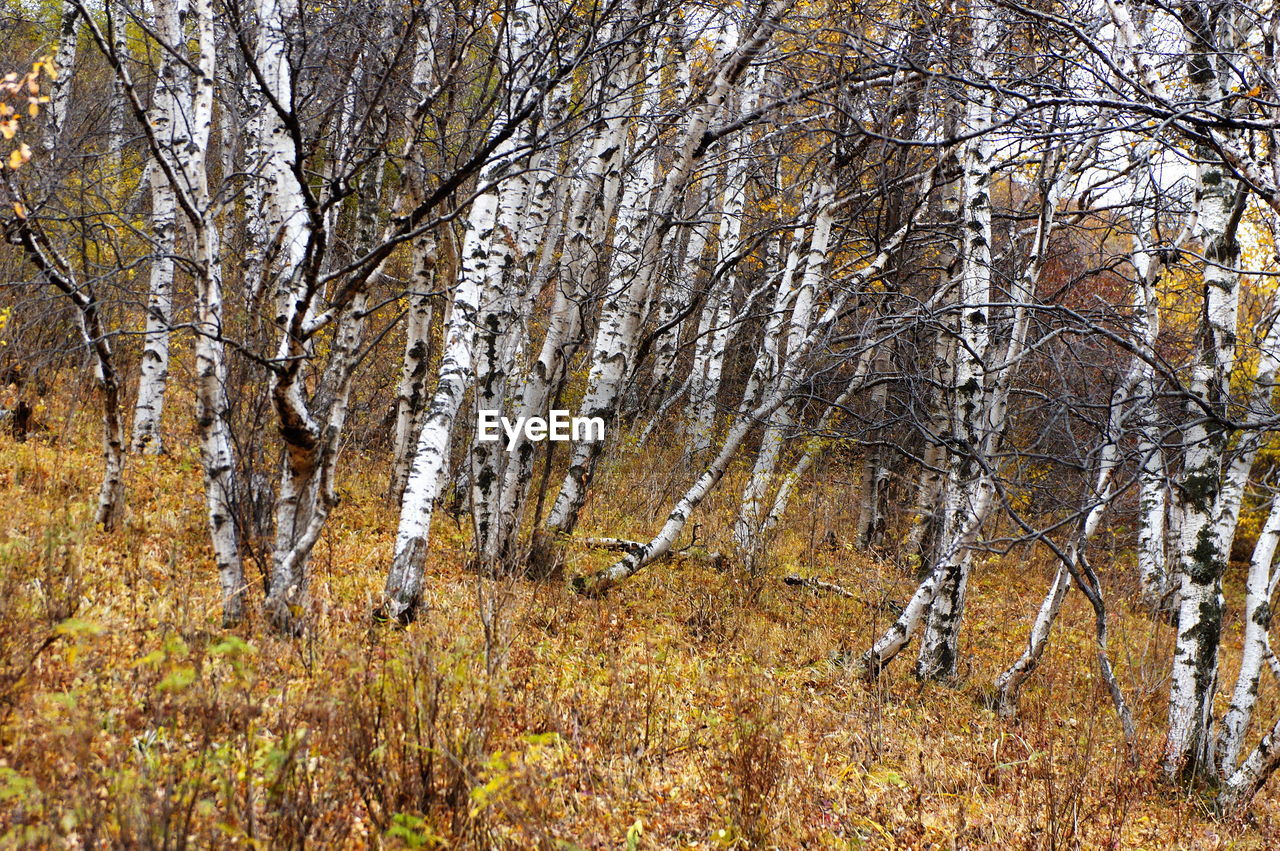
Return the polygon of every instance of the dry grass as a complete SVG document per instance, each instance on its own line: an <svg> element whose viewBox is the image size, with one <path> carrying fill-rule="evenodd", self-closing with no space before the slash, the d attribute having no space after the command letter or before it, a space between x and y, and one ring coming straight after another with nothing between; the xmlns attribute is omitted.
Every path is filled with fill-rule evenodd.
<svg viewBox="0 0 1280 851"><path fill-rule="evenodd" d="M97 452L63 434L58 441L0 442L0 754L0 835L8 845L439 847L508 848L1107 848L1265 848L1280 845L1280 812L1273 789L1260 800L1251 823L1214 823L1202 800L1177 795L1156 780L1170 630L1116 604L1114 652L1143 733L1141 765L1125 762L1111 708L1093 670L1089 613L1073 599L1046 659L1024 696L1022 721L1004 725L985 706L992 678L1012 657L1047 581L1047 566L1011 557L981 567L972 592L958 684L920 687L902 660L872 689L839 662L842 653L860 651L891 615L883 602L906 599L911 581L846 547L851 500L837 473L805 488L762 576L715 573L693 560L656 566L604 600L581 600L559 583L483 581L464 571L466 527L443 517L434 529L427 613L407 630L372 629L367 617L389 556L395 521L378 462L352 456L342 504L315 554L315 622L305 640L280 640L255 621L228 635L217 627L217 589L205 543L197 461L191 453L129 462L129 519L116 535L90 530L86 500L94 491ZM607 474L583 530L639 536L670 501L678 459L648 450ZM786 587L776 577L792 569L838 581L862 595L857 602ZM730 485L700 515L699 539L723 548L733 499ZM569 575L607 556L574 552ZM1272 686L1259 712L1278 712Z"/></svg>

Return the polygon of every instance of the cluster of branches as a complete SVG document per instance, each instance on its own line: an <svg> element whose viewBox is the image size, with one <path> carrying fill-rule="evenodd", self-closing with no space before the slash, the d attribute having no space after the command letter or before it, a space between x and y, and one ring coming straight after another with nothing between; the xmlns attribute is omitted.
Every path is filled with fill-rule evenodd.
<svg viewBox="0 0 1280 851"><path fill-rule="evenodd" d="M915 639L919 678L953 678L970 574L981 553L1042 546L1059 564L1024 651L997 682L1001 712L1013 716L1067 591L1077 587L1095 611L1097 659L1130 742L1135 726L1108 658L1105 577L1089 558L1098 531L1132 538L1141 601L1177 624L1164 769L1174 781L1218 783L1224 809L1244 807L1280 762L1276 726L1245 748L1263 668L1278 668L1268 641L1280 515L1260 453L1279 419L1272 398L1280 356L1272 234L1280 200L1280 71L1272 6L1202 0L1177 5L973 0L965 5L630 0L300 4L292 0L64 0L58 22L6 21L15 42L56 57L40 126L3 179L7 275L16 328L36 328L4 354L33 364L73 321L101 388L105 472L96 516L108 528L120 521L126 453L162 453L174 341L190 339L195 361L182 377L194 395L209 529L228 624L242 619L249 599L245 560L262 564L265 612L278 630L297 634L307 624L311 552L337 502L342 450L354 441L387 452L401 522L375 617L409 623L422 607L433 512L459 493L472 518L474 569L490 574L555 572L603 463L627 450L617 433L671 434L683 450L678 497L652 538L602 540L619 558L576 586L597 595L668 555L736 457L751 461L731 544L734 561L758 569L799 482L850 442L861 474L856 545L895 557L920 583L898 618L861 658L867 677L876 677ZM1269 512L1248 563L1243 661L1226 716L1214 717L1227 564L1243 504ZM610 440L576 439L564 458L519 432L508 447L477 438L475 412L540 417L566 400L609 425ZM120 362L140 347L136 371Z"/></svg>

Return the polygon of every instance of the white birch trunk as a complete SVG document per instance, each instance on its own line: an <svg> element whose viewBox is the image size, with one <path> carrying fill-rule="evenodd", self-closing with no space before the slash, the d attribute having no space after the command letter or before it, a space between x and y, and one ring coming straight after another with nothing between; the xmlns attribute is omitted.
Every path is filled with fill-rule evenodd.
<svg viewBox="0 0 1280 851"><path fill-rule="evenodd" d="M1221 617L1221 579L1227 560L1216 532L1224 461L1230 434L1222 424L1205 420L1202 407L1225 413L1237 334L1239 249L1235 241L1232 211L1236 184L1214 152L1202 148L1197 176L1198 220L1206 262L1203 268L1205 309L1199 335L1198 355L1192 371L1190 390L1196 399L1187 405L1193 423L1187 432L1183 479L1175 493L1182 518L1179 559L1179 617L1170 688L1169 731L1164 760L1165 773L1171 778L1214 772L1211 752L1212 703L1217 684ZM1216 101L1218 86L1211 69L1207 79L1194 80L1199 100Z"/></svg>
<svg viewBox="0 0 1280 851"><path fill-rule="evenodd" d="M519 318L524 312L516 302L528 299L527 279L522 281L515 266L514 248L521 230L521 203L529 189L525 174L506 179L498 193L495 232L490 240L480 309L477 319L475 366L475 410L496 410L506 415L507 379L514 368L517 351L512 341L525 331ZM477 440L472 443L470 455L471 468L470 483L475 547L483 571L496 568L487 556L497 549L497 518L507 453L499 442Z"/></svg>
<svg viewBox="0 0 1280 851"><path fill-rule="evenodd" d="M688 442L687 451L695 457L711 448L715 434L718 399L725 355L734 319L732 292L729 286L731 276L723 276L715 303L715 310L709 314L709 329L704 339L706 344L701 372L687 399Z"/></svg>
<svg viewBox="0 0 1280 851"><path fill-rule="evenodd" d="M923 463L917 479L914 499L908 512L908 527L899 555L904 570L917 576L928 559L924 551L925 537L932 525L936 507L942 492L944 474L941 468L945 461L945 452L940 444L931 441L924 446ZM945 420L946 412L942 400L938 399L934 406ZM934 434L945 434L945 427L940 430L934 430Z"/></svg>
<svg viewBox="0 0 1280 851"><path fill-rule="evenodd" d="M428 235L414 241L412 263L413 273L406 318L406 341L400 378L397 389L396 426L393 455L392 495L397 499L403 491L408 474L413 445L421 428L430 355L433 309L432 305L437 251L434 238Z"/></svg>
<svg viewBox="0 0 1280 851"><path fill-rule="evenodd" d="M118 172L122 163L122 154L126 139L125 130L128 109L124 92L119 80L113 80L112 99L109 110L109 122L107 150L113 166L113 170ZM112 49L122 62L129 60L129 48L127 30L129 21L127 5L119 0L108 0L106 7L112 27Z"/></svg>
<svg viewBox="0 0 1280 851"><path fill-rule="evenodd" d="M974 93L966 111L965 130L980 134L966 142L961 154L962 256L957 306L958 340L953 382L953 437L956 448L950 456L949 475L954 492L951 523L957 535L973 535L985 516L987 501L976 494L988 488L976 457L986 442L985 424L990 404L984 391L985 357L990 337L991 267L992 235L990 200L993 151L987 128L993 115L993 95L987 91ZM945 678L954 675L959 625L961 621L971 559L952 542L948 564L939 581L938 593L932 602L916 668L917 675L925 679ZM996 39L996 9L982 0L971 8L974 66L979 76L989 76Z"/></svg>
<svg viewBox="0 0 1280 851"><path fill-rule="evenodd" d="M471 204L460 254L461 265L451 302L435 392L424 419L404 490L394 553L376 618L407 623L415 619L421 601L425 561L435 503L448 483L449 459L455 420L473 376L477 328L495 233L499 226L501 179L511 167L522 137L513 133L498 144L478 178L481 186L487 187ZM511 39L510 63L518 66L535 36L536 10L531 4L521 2L513 12L508 32Z"/></svg>
<svg viewBox="0 0 1280 851"><path fill-rule="evenodd" d="M772 3L748 39L721 62L702 102L695 111L682 135L682 144L654 204L652 216L654 223L646 231L645 243L639 253L639 268L629 273L629 296L624 314L639 313L639 307L647 302L657 276L658 261L682 194L688 185L693 168L705 155L705 133L741 74L757 56L764 45L771 38L786 7L783 3ZM596 461L602 448L600 442L575 442L574 457L546 523L548 533L567 533L572 531L584 504ZM608 354L609 360L602 363L597 398L592 400L590 389L582 410L613 418L622 383L612 377L615 373L624 379L633 368L623 352L621 359ZM623 321L617 329L617 341L621 349L633 348L639 325L638 316L635 321ZM601 404L606 398L613 400L608 406Z"/></svg>
<svg viewBox="0 0 1280 851"><path fill-rule="evenodd" d="M766 332L765 341L771 341L771 331L777 334L776 349L770 356L777 364L774 375L779 375L792 362L791 353L799 349L811 323L815 296L825 268L835 214L834 189L828 181L821 181L814 193L815 214L808 249L801 258L804 227L796 228L780 284L780 298L776 304L773 316L781 323L788 308L790 312L785 321L785 337L782 325L774 331L772 324ZM779 509L777 498L767 516L760 518L760 507L771 482L786 434L793 422L792 404L786 401L772 417L761 438L761 444L752 473L744 492L735 533L736 542L741 550L749 552L760 545L762 535L786 506L785 496Z"/></svg>
<svg viewBox="0 0 1280 851"><path fill-rule="evenodd" d="M744 489L734 533L735 544L740 552L754 554L761 539L759 534L762 525L761 506L778 460L783 442L783 428L791 423L778 421L788 413L785 406L770 419L763 433L751 476ZM803 222L793 233L774 301L761 343L762 359L769 371L769 380L776 380L782 369L781 338L785 323L785 312L795 295L795 284L806 227Z"/></svg>
<svg viewBox="0 0 1280 851"><path fill-rule="evenodd" d="M657 321L659 327L671 326L681 311L685 310L696 291L702 268L702 258L712 232L711 213L702 211L714 194L714 188L704 188L687 207L686 215L695 221L690 227L683 255L673 259L674 268L671 277L660 293ZM656 397L671 386L675 376L682 332L688 321L687 317L657 338L654 348L654 365L651 383L651 394Z"/></svg>
<svg viewBox="0 0 1280 851"><path fill-rule="evenodd" d="M834 417L839 414L848 403L856 391L861 388L863 375L859 372L838 398L832 404L820 419L814 430L818 436L810 440L796 462L782 479L776 491L769 511L761 525L758 535L766 536L776 527L785 513L794 489L823 451L823 440L821 436L829 429ZM781 444L781 431L776 441Z"/></svg>
<svg viewBox="0 0 1280 851"><path fill-rule="evenodd" d="M706 450L710 443L710 435L704 430L699 428L702 413L708 406L708 386L707 373L714 343L714 331L723 311L722 302L729 296L723 288L715 287L708 292L698 315L698 323L695 331L694 352L687 384L688 388L684 415L685 447L686 454L695 454Z"/></svg>
<svg viewBox="0 0 1280 851"><path fill-rule="evenodd" d="M224 346L220 338L222 331L222 283L217 230L210 225L196 230L196 247L200 271L195 352L197 417L206 500L207 518L222 595L224 624L233 624L243 619L245 603L245 584L235 512L238 498L234 449L229 423L230 405L225 391L227 374ZM207 0L197 0L197 8L206 5Z"/></svg>
<svg viewBox="0 0 1280 851"><path fill-rule="evenodd" d="M288 41L287 34L297 10L295 0L256 0L258 27L255 60L265 83L259 120L255 125L263 178L264 245L279 245L277 253L263 259L262 274L276 276L277 323L286 327L296 306L292 293L310 240L310 226L301 185L297 175L298 157L283 113L293 109L293 81L287 53Z"/></svg>
<svg viewBox="0 0 1280 851"><path fill-rule="evenodd" d="M805 358L841 314L851 295L862 284L880 274L915 222L908 222L888 241L872 261L849 278L802 341L788 352L788 361L783 373L769 388L762 388L762 400L755 406L749 380L747 390L718 453L675 505L660 531L648 542L633 549L616 563L595 573L590 578L574 580L579 592L594 594L602 593L668 553L693 513L719 481L751 429L778 410L795 391L805 376L802 366ZM758 376L768 355L762 349L752 374ZM865 354L858 373L864 373L868 359ZM921 193L927 194L932 183L927 182Z"/></svg>
<svg viewBox="0 0 1280 851"><path fill-rule="evenodd" d="M506 165L514 173L504 178L497 197L495 232L489 242L484 288L477 320L475 363L475 410L496 410L505 415L509 387L519 381L521 340L537 293L532 291L527 268L516 252L522 244L532 246L534 237L526 232L542 226L541 214L531 217L525 214L531 195L539 196L538 211L543 208L548 190L543 176L535 186L533 163L524 158ZM470 481L472 518L477 566L484 572L497 571L507 555L510 528L504 520L504 477L512 457L499 442L479 440L477 435L470 449ZM536 48L534 41L541 29L536 19L537 7L532 4L517 4L507 24L515 56L530 55ZM549 123L559 123L561 102L555 97L546 107ZM536 145L535 128L531 125L525 135L525 144L531 148ZM525 84L523 71L518 64L513 87L520 90Z"/></svg>
<svg viewBox="0 0 1280 851"><path fill-rule="evenodd" d="M890 476L884 448L878 445L870 445L865 448L862 462L861 489L858 516L855 529L855 547L863 550L879 546L885 530L884 506ZM888 397L888 384L882 381L873 386L868 403L869 410L873 412L884 411ZM891 367L888 344L884 344L880 348L874 363L873 373L877 375L887 375Z"/></svg>
<svg viewBox="0 0 1280 851"><path fill-rule="evenodd" d="M976 496L968 511L962 512L956 510L957 497L952 497L957 488L950 487L946 508L949 517L962 517L966 524L950 534L933 570L920 584L898 618L860 658L863 668L868 677L878 676L883 669L906 645L937 602L940 590L948 576L957 572L985 519L994 488L983 480L974 489Z"/></svg>
<svg viewBox="0 0 1280 851"><path fill-rule="evenodd" d="M405 486L414 444L420 430L425 407L426 384L429 366L433 317L433 292L436 282L438 248L435 234L425 233L413 240L410 289L407 295L406 338L401 374L397 388L397 401L391 488L391 495L398 500ZM430 96L435 72L435 55L434 46L436 15L432 9L420 26L416 38L411 84L419 104ZM424 195L426 172L420 148L414 145L409 166L410 182L416 196ZM407 134L417 133L417 127L406 127Z"/></svg>
<svg viewBox="0 0 1280 851"><path fill-rule="evenodd" d="M733 297L737 281L736 269L741 248L740 238L746 195L747 163L745 159L746 140L740 137L730 151L724 181L724 195L718 231L717 257L713 283L717 288L718 296L709 334L700 341L706 343L701 373L687 400L690 445L689 452L696 456L710 448L714 437L718 399L725 357L734 320ZM746 110L755 99L748 96Z"/></svg>
<svg viewBox="0 0 1280 851"><path fill-rule="evenodd" d="M1280 718L1275 723L1236 771L1226 778L1222 785L1217 801L1220 809L1227 814L1239 814L1253 798L1280 764Z"/></svg>
<svg viewBox="0 0 1280 851"><path fill-rule="evenodd" d="M48 105L46 109L47 123L45 139L47 148L51 150L56 146L67 122L72 85L75 72L80 25L82 19L79 8L75 3L65 0L60 6L57 49L53 58L58 77L52 82Z"/></svg>
<svg viewBox="0 0 1280 851"><path fill-rule="evenodd" d="M1263 430L1253 430L1243 434L1232 452L1231 460L1225 471L1219 502L1214 534L1224 558L1229 558L1244 496L1254 464L1266 436ZM1260 346L1259 360L1253 380L1253 389L1246 404L1250 416L1262 418L1276 414L1272 401L1275 389L1277 373L1280 369L1280 323L1273 322Z"/></svg>
<svg viewBox="0 0 1280 851"><path fill-rule="evenodd" d="M378 617L408 623L414 619L421 601L425 559L435 504L448 482L450 448L456 417L471 379L476 321L488 254L488 243L495 225L497 196L490 190L473 201L461 252L462 265L453 296L435 390L420 432L403 496L393 560L390 568Z"/></svg>
<svg viewBox="0 0 1280 851"><path fill-rule="evenodd" d="M1229 778L1235 773L1258 693L1262 667L1269 654L1268 638L1271 619L1271 603L1275 582L1273 567L1277 545L1280 540L1280 500L1275 500L1253 549L1245 587L1244 632L1240 668L1227 712L1223 716L1216 740L1216 765L1220 777ZM1229 553L1244 490L1264 436L1262 431L1244 434L1227 473L1216 533L1224 554ZM1254 387L1248 407L1251 416L1263 417L1274 414L1273 396L1280 364L1280 323L1273 323L1262 344Z"/></svg>
<svg viewBox="0 0 1280 851"><path fill-rule="evenodd" d="M212 0L193 0L199 53L198 74L194 81L191 132L187 150L175 152L189 186L193 187L193 206L201 215L194 223L198 265L196 362L197 384L197 419L200 432L208 521L222 595L224 624L232 624L243 618L245 585L235 513L237 495L236 466L229 420L230 407L226 392L227 370L222 331L222 293L221 248L208 181L206 157L213 119L216 53Z"/></svg>
<svg viewBox="0 0 1280 851"><path fill-rule="evenodd" d="M209 526L222 589L224 622L233 623L243 615L244 580L234 513L236 502L235 463L227 420L226 368L222 328L222 303L219 235L216 227L214 206L208 183L206 156L213 119L216 66L216 44L211 0L194 0L194 25L198 57L184 64L190 74L190 90L182 101L188 132L180 149L156 135L150 122L142 122L151 153L161 173L153 179L168 181L192 227L195 238L196 319L196 397ZM146 113L127 67L117 59L112 62L115 73L136 115ZM110 56L109 44L92 17L86 22L100 50ZM186 32L182 30L180 43L167 48L188 53ZM157 17L162 19L173 11L161 8Z"/></svg>
<svg viewBox="0 0 1280 851"><path fill-rule="evenodd" d="M177 197L174 187L166 179L152 180L152 226L155 249L150 271L148 300L140 372L133 421L131 452L161 454L164 450L161 428L169 371L170 330L172 325L172 294L176 240ZM155 134L165 154L174 164L190 142L191 114L190 76L185 66L162 48L161 61L149 114ZM185 35L181 23L186 13L186 2L159 2L154 4L156 34L166 46L180 45Z"/></svg>
<svg viewBox="0 0 1280 851"><path fill-rule="evenodd" d="M1225 411L1237 329L1238 283L1235 268L1239 252L1233 231L1232 210L1235 185L1216 150L1204 144L1197 147L1197 225L1206 261L1203 271L1205 307L1190 388L1195 398L1187 407L1194 424L1187 430L1183 478L1170 511L1178 523L1178 636L1174 654L1169 703L1169 730L1164 757L1164 772L1171 779L1214 774L1216 766L1211 753L1212 700L1216 690L1221 622L1221 577L1227 558L1217 534L1224 458L1230 436L1221 424L1204 422L1201 404L1218 411ZM1216 72L1218 57L1203 48L1216 42L1210 21L1218 16L1196 3L1183 6L1191 100L1217 104L1223 93ZM1121 51L1135 69L1139 81L1161 100L1168 100L1168 91L1125 0L1106 0ZM1230 147L1230 138L1217 140L1221 149Z"/></svg>
<svg viewBox="0 0 1280 851"><path fill-rule="evenodd" d="M1153 364L1159 330L1159 306L1155 286L1158 268L1146 246L1146 221L1140 219L1135 239L1138 243L1132 257L1139 283L1136 319L1139 342L1146 357L1138 361L1139 378L1137 390L1141 397L1137 415L1138 451L1140 455L1139 490L1139 532L1137 560L1142 599L1153 611L1160 606L1166 589L1167 579L1165 568L1165 522L1167 494L1164 460L1157 419L1155 370Z"/></svg>
<svg viewBox="0 0 1280 851"><path fill-rule="evenodd" d="M608 223L605 212L614 184L628 128L620 105L626 92L627 74L606 76L601 96L607 112L580 149L581 167L564 214L564 247L560 261L561 270L550 308L548 322L536 359L527 371L522 365L523 328L510 335L505 357L513 369L507 386L519 387L516 417L526 419L544 414L557 388L567 377L568 360L581 324L581 302L597 288L600 264L593 262L594 245L603 239ZM490 565L507 564L516 554L514 547L532 478L537 449L521 430L507 448L488 522L488 532L480 548L481 557ZM533 301L540 291L562 228L543 226L536 217L521 228L521 240L534 241L530 227L543 232L541 255L521 306L521 325L528 326ZM547 149L530 192L530 204L537 206L537 197L550 194L553 181L554 149ZM562 86L553 91L548 107L549 123L556 124L567 103L568 87Z"/></svg>
<svg viewBox="0 0 1280 851"><path fill-rule="evenodd" d="M1245 587L1244 632L1240 668L1228 709L1222 718L1216 746L1218 769L1222 777L1231 778L1237 770L1239 758L1257 700L1263 665L1269 654L1268 636L1272 613L1271 604L1275 581L1273 572L1277 545L1280 541L1280 498L1273 502L1252 554Z"/></svg>

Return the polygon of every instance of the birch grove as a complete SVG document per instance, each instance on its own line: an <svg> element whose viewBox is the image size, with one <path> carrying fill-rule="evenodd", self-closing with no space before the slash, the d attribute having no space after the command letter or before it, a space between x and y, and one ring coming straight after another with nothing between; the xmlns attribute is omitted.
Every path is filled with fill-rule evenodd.
<svg viewBox="0 0 1280 851"><path fill-rule="evenodd" d="M357 485L371 480L391 517L357 582L370 606L350 616L409 631L432 616L433 585L454 566L485 583L548 584L616 608L681 570L718 570L759 594L841 587L811 576L821 547L878 566L879 613L831 654L868 688L890 688L902 677L962 689L1002 564L1017 563L1035 599L987 697L1006 724L1019 715L1051 655L1086 649L1130 749L1177 788L1209 790L1220 814L1245 813L1280 762L1271 628L1280 515L1274 460L1279 362L1280 68L1271 6L1191 0L1178 4L989 2L853 9L775 0L693 6L671 0L398 4L380 0L315 8L292 0L160 0L98 4L72 0L25 13L34 73L0 87L3 266L0 317L22 330L0 349L0 374L85 375L103 460L92 514L105 535L127 528L126 481L152 464L199 464L207 547L190 573L214 585L227 629L260 623L286 640L311 635L335 577L326 569ZM1164 632L1160 720L1145 716L1117 611ZM821 510L845 519L800 541Z"/></svg>

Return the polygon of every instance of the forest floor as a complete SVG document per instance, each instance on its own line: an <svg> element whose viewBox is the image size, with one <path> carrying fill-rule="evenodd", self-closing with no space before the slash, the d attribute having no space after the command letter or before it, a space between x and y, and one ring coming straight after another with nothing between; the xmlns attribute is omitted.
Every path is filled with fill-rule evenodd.
<svg viewBox="0 0 1280 851"><path fill-rule="evenodd" d="M1203 797L1172 791L1158 776L1172 628L1114 601L1112 652L1141 731L1140 760L1130 765L1094 661L1091 612L1070 597L1045 660L1024 694L1021 720L1006 724L986 707L993 679L1016 655L1052 570L1040 555L992 558L975 572L957 683L921 686L911 677L911 648L873 688L840 659L864 649L914 587L910 577L847 546L854 500L840 470L806 486L762 573L754 577L681 558L652 567L602 600L579 598L566 578L603 562L608 553L574 552L560 581L485 581L464 570L467 521L441 516L434 528L427 586L429 609L406 630L371 626L369 614L390 556L397 514L385 495L385 465L350 452L339 506L314 554L314 621L306 638L274 637L257 617L231 632L221 630L194 449L129 461L126 523L114 534L93 530L88 519L99 466L96 446L63 434L0 444L0 845L285 846L488 848L1280 848L1280 800L1273 780L1247 822L1215 822ZM653 529L680 483L678 460L649 449L604 474L582 532L637 537ZM723 546L735 499L732 481L699 513L699 539ZM858 595L854 600L782 584L790 571L838 582ZM1268 684L1257 714L1267 720L1280 710L1275 684Z"/></svg>

